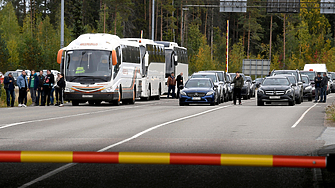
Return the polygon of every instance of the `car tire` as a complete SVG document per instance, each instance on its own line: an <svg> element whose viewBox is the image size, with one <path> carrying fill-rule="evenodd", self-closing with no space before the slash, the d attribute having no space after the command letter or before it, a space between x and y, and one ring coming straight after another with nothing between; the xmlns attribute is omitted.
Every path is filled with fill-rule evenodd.
<svg viewBox="0 0 335 188"><path fill-rule="evenodd" d="M184 103L180 103L179 101L179 106L184 106L185 104Z"/></svg>
<svg viewBox="0 0 335 188"><path fill-rule="evenodd" d="M260 101L257 101L257 106L264 106L264 102Z"/></svg>
<svg viewBox="0 0 335 188"><path fill-rule="evenodd" d="M308 96L308 101L312 101L313 100L311 95L309 98Z"/></svg>
<svg viewBox="0 0 335 188"><path fill-rule="evenodd" d="M300 96L297 100L296 98L296 104L301 104L301 98Z"/></svg>
<svg viewBox="0 0 335 188"><path fill-rule="evenodd" d="M242 99L247 100L248 98L248 96L246 95L242 97L244 98Z"/></svg>
<svg viewBox="0 0 335 188"><path fill-rule="evenodd" d="M289 106L294 106L295 104L295 100L289 102Z"/></svg>
<svg viewBox="0 0 335 188"><path fill-rule="evenodd" d="M77 101L72 101L72 106L79 106L79 102Z"/></svg>

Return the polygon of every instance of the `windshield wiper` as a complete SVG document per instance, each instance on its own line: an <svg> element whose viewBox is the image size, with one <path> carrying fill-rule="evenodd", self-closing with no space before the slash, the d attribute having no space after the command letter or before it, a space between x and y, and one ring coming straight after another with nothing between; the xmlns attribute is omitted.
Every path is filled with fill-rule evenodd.
<svg viewBox="0 0 335 188"><path fill-rule="evenodd" d="M74 78L69 82L71 82L77 79L78 78L83 78L92 77L90 76L74 76Z"/></svg>

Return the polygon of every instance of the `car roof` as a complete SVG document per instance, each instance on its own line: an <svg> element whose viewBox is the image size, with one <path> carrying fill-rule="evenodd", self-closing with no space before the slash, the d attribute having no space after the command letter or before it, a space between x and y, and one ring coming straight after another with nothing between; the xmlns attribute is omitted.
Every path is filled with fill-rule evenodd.
<svg viewBox="0 0 335 188"><path fill-rule="evenodd" d="M198 72L196 73L192 73L195 75L207 75L205 74L212 75L216 75L216 73L212 72Z"/></svg>
<svg viewBox="0 0 335 188"><path fill-rule="evenodd" d="M267 77L264 79L268 79L281 78L286 78L287 80L287 78L283 73L282 75L278 75ZM291 76L293 75L289 75L287 76Z"/></svg>
<svg viewBox="0 0 335 188"><path fill-rule="evenodd" d="M188 80L207 80L212 81L211 78L191 78Z"/></svg>

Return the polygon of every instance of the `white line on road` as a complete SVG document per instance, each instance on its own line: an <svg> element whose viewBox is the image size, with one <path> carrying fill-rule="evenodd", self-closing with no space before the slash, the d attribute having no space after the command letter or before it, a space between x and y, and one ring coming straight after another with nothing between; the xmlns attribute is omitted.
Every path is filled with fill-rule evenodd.
<svg viewBox="0 0 335 188"><path fill-rule="evenodd" d="M315 103L315 104L305 111L302 115L297 121L291 128L295 128L300 122L308 112L310 110L318 104L319 103ZM330 96L326 98L330 98L333 96Z"/></svg>
<svg viewBox="0 0 335 188"><path fill-rule="evenodd" d="M138 133L131 137L116 143L108 146L102 149L98 150L98 152L103 152L114 147L132 140L137 138L144 134L161 127L166 125L181 121L191 118L195 117L208 113L221 109L226 108L233 105L226 105L228 106L223 106L215 108L205 111L195 114L180 118L170 121L160 124L145 130L139 133ZM48 178L71 167L76 165L78 163L69 163L52 171L29 182L21 186L20 187L20 188L24 188L32 185L38 182Z"/></svg>

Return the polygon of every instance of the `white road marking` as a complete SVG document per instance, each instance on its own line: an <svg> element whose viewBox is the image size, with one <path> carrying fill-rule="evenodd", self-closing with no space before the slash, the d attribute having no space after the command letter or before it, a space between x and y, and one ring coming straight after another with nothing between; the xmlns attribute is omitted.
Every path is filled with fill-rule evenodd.
<svg viewBox="0 0 335 188"><path fill-rule="evenodd" d="M144 134L159 128L166 125L185 120L191 118L195 117L208 113L221 109L226 108L233 105L226 105L228 106L223 106L204 111L196 114L191 115L177 119L160 124L145 130L141 132L136 134L133 136L121 141L114 144L108 146L97 151L99 152L103 152L114 147L132 140L137 138L143 135ZM71 167L79 163L69 163L52 171L33 180L21 186L20 187L20 188L24 188L32 185L38 182L48 178Z"/></svg>
<svg viewBox="0 0 335 188"><path fill-rule="evenodd" d="M308 112L310 110L318 104L320 103L315 103L314 105L307 109L297 121L291 128L295 128L300 122ZM330 98L333 96L330 96L326 98Z"/></svg>
<svg viewBox="0 0 335 188"><path fill-rule="evenodd" d="M10 124L0 125L0 129L2 129L18 125L27 124L31 123L47 121L54 120L63 119L73 117L88 115L94 114L107 112L120 109L119 107L111 107L106 110L104 110L93 112L89 112L77 114L64 116L58 117L49 118L33 120L20 122L12 123ZM137 106L128 106L121 108L122 109L137 108L139 107L150 106L148 105L152 103L145 103L145 104Z"/></svg>

